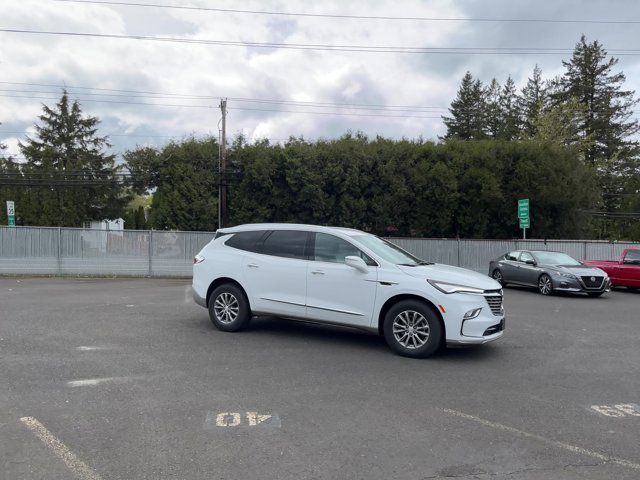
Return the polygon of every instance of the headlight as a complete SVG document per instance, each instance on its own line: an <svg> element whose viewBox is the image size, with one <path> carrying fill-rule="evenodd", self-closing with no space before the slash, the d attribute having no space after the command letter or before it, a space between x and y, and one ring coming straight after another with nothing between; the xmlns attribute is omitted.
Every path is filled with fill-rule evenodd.
<svg viewBox="0 0 640 480"><path fill-rule="evenodd" d="M484 290L479 288L442 282L437 281L427 280L431 285L440 291L446 294L461 293L481 294L484 293Z"/></svg>
<svg viewBox="0 0 640 480"><path fill-rule="evenodd" d="M566 273L557 271L554 271L553 274L554 274L561 277L574 279L578 278L576 276L570 273Z"/></svg>

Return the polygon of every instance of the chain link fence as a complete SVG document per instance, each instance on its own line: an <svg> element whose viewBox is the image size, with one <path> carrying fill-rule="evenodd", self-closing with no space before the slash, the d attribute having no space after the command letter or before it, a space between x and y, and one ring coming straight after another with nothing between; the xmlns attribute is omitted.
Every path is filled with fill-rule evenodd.
<svg viewBox="0 0 640 480"><path fill-rule="evenodd" d="M71 275L174 277L190 277L192 272L192 259L213 237L215 232L103 230L72 228L28 227L0 227L0 274ZM584 240L475 240L404 238L390 238L389 240L424 260L458 266L487 273L489 261L508 251L523 249L552 250L564 252L578 259L617 259L623 249L640 244Z"/></svg>

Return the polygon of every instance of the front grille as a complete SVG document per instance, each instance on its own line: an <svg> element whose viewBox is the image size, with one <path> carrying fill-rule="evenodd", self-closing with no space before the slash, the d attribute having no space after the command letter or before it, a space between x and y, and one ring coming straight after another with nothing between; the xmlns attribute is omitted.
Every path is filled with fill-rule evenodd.
<svg viewBox="0 0 640 480"><path fill-rule="evenodd" d="M485 298L491 310L494 315L501 315L503 312L502 306L503 300L503 296L500 294L485 294Z"/></svg>
<svg viewBox="0 0 640 480"><path fill-rule="evenodd" d="M586 288L593 288L600 289L603 283L604 277L600 276L582 276L581 278Z"/></svg>
<svg viewBox="0 0 640 480"><path fill-rule="evenodd" d="M501 322L488 328L484 331L483 336L486 336L494 334L504 330L505 326L505 320L503 319L502 318Z"/></svg>

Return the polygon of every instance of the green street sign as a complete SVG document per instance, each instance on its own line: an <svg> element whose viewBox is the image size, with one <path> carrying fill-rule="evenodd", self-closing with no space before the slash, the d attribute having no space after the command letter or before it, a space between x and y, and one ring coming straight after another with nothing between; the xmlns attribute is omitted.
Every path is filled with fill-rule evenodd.
<svg viewBox="0 0 640 480"><path fill-rule="evenodd" d="M7 201L6 204L7 208L8 226L15 226L15 206L13 201Z"/></svg>
<svg viewBox="0 0 640 480"><path fill-rule="evenodd" d="M520 228L530 228L530 219L528 218L520 218L519 220L520 224Z"/></svg>
<svg viewBox="0 0 640 480"><path fill-rule="evenodd" d="M529 217L529 199L519 199L518 202L518 218L522 219L524 218L528 219Z"/></svg>

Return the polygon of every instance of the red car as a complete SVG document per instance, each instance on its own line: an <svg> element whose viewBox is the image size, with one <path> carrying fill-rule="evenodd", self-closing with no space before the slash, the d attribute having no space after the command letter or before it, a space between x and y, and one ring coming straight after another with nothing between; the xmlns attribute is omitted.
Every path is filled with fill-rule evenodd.
<svg viewBox="0 0 640 480"><path fill-rule="evenodd" d="M584 264L600 268L607 273L613 286L616 287L623 286L633 290L640 289L640 248L630 248L623 251L619 260L587 260L583 261Z"/></svg>

